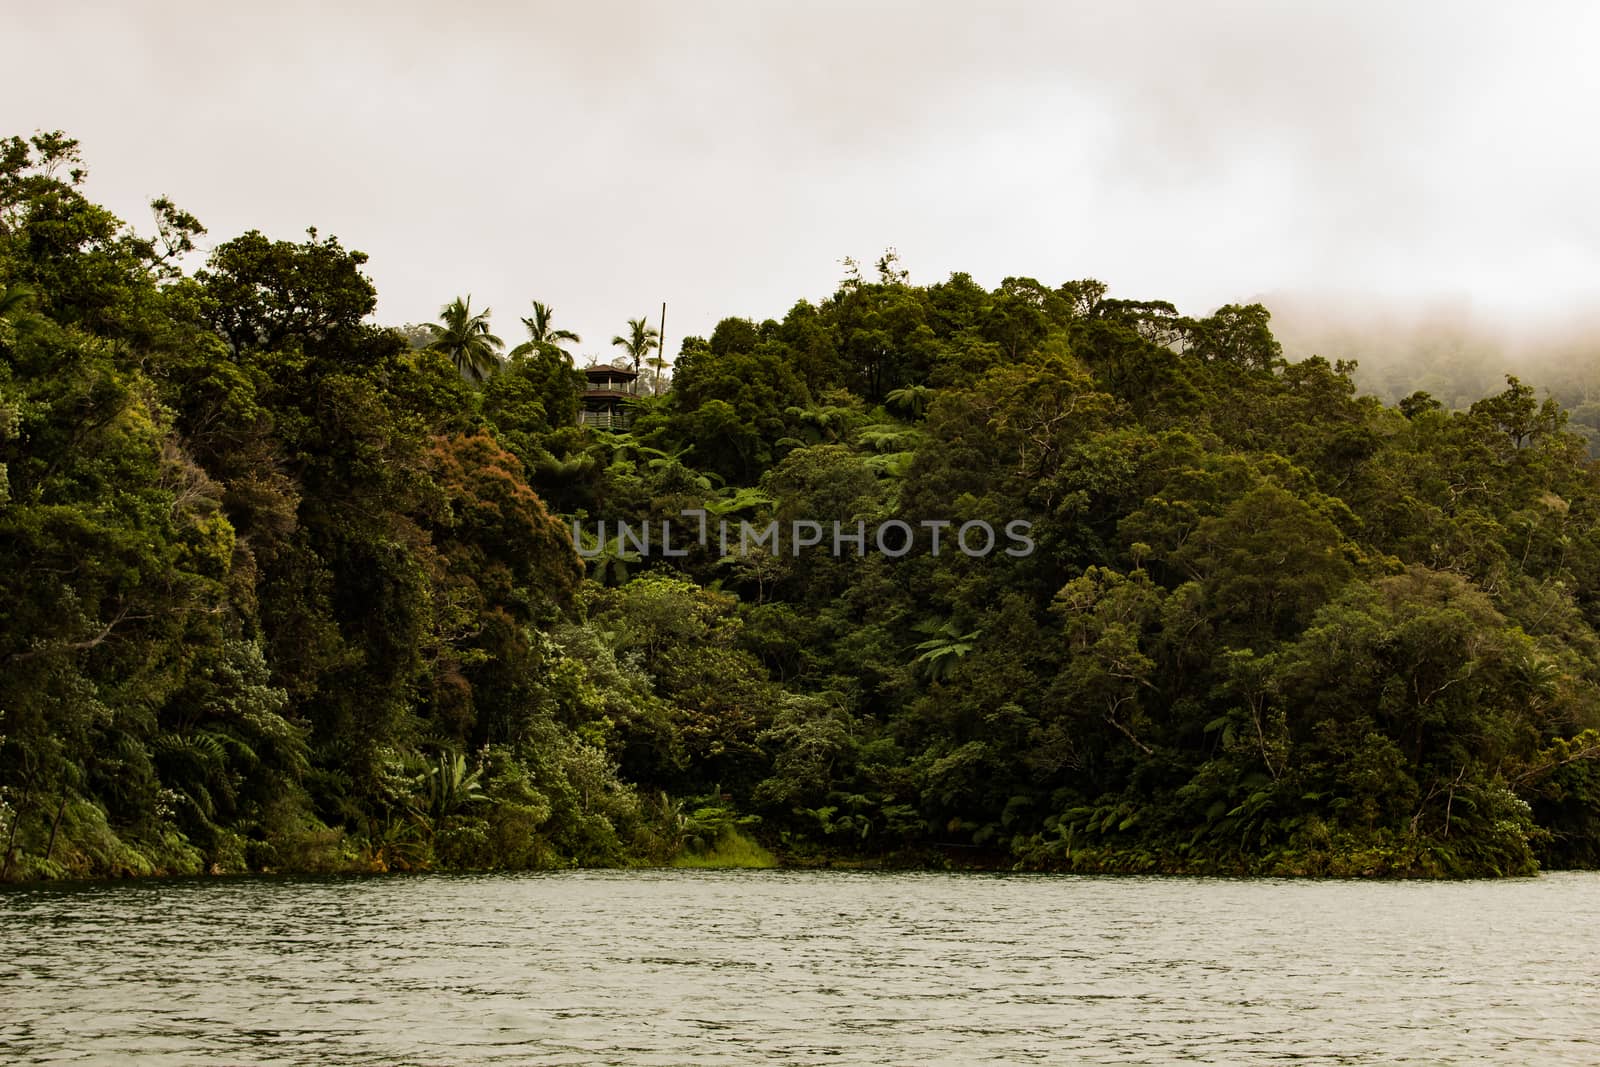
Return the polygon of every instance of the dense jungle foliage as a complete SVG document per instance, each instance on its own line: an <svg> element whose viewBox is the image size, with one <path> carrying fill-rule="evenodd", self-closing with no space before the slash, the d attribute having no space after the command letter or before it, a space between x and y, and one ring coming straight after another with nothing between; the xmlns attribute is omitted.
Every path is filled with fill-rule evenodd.
<svg viewBox="0 0 1600 1067"><path fill-rule="evenodd" d="M577 426L582 381L544 304L509 351L464 300L428 329L380 329L362 255L314 232L297 244L250 233L216 244L200 270L181 269L202 228L174 203L156 200L156 236L146 238L85 198L75 143L57 134L0 143L0 879L195 871L487 868L715 861L951 863L1067 870L1457 876L1600 864L1600 473L1559 405L1519 381L1455 411L1418 392L1392 406L1355 392L1349 364L1283 360L1262 306L1232 306L1192 319L1165 303L1112 299L1098 282L911 285L893 255L777 321L724 320L709 338L684 340L669 389L639 398L628 433ZM934 552L924 536L901 558L814 549L662 557L612 537L589 559L575 553L571 523L677 521L687 508L733 522L1031 522L1032 554ZM618 345L661 373L639 319Z"/></svg>

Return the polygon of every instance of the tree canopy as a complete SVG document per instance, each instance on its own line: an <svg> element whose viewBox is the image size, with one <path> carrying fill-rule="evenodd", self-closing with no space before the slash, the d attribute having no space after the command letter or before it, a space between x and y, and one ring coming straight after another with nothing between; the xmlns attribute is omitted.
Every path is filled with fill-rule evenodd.
<svg viewBox="0 0 1600 1067"><path fill-rule="evenodd" d="M578 426L582 383L542 302L506 360L486 311L456 297L425 339L375 325L366 256L312 230L295 243L252 231L220 243L190 271L201 223L162 197L149 237L87 200L76 143L47 133L0 142L0 878L218 870L374 870L667 863L752 837L786 863L883 862L1095 871L1461 876L1600 865L1600 470L1560 403L1516 377L1457 404L1416 389L1393 406L1356 389L1352 363L1283 359L1266 307L1234 304L1195 318L1160 300L1113 299L1096 280L914 283L891 251L870 278L852 265L833 295L764 321L732 317L680 346L671 390L640 399L627 433ZM788 540L718 552L717 524L913 530L905 552L792 550ZM1030 551L962 552L961 530L1023 527ZM616 342L637 365L660 340L641 317ZM661 524L673 522L682 553L659 552Z"/></svg>

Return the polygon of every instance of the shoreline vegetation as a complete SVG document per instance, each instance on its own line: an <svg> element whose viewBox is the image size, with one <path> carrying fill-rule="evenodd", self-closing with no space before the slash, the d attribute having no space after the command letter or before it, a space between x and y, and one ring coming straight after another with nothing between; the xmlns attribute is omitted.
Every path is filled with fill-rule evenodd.
<svg viewBox="0 0 1600 1067"><path fill-rule="evenodd" d="M585 425L581 341L539 300L500 318L444 291L438 323L382 328L364 255L312 230L298 242L251 232L197 248L201 222L161 197L147 234L88 200L77 145L60 133L0 140L0 882L148 875L657 867L873 866L1169 874L1464 878L1600 867L1600 465L1559 401L1588 376L1506 387L1451 410L1420 389L1389 402L1357 392L1354 363L1284 359L1263 306L1229 305L1195 318L1162 301L1116 299L1097 281L913 284L893 252L777 320L727 319L668 359L642 316L612 338L605 411ZM710 529L918 530L904 551L796 551L775 539L729 554L706 538L652 555L618 535L575 552L571 530L665 529L694 513ZM1029 551L932 551L922 531L1005 531L1017 522Z"/></svg>
<svg viewBox="0 0 1600 1067"><path fill-rule="evenodd" d="M776 855L754 838L737 832L703 852L685 851L664 862L634 861L620 865L561 864L518 868L490 867L389 867L369 857L334 852L300 869L225 869L215 864L208 869L192 865L172 869L145 867L0 881L0 889L175 879L247 879L261 877L363 877L540 873L586 870L651 870L920 871L949 873L1081 876L1339 880L1487 880L1534 877L1567 869L1461 873L1450 855L1429 855L1419 846L1397 849L1370 848L1344 854L1275 854L1256 856L1183 857L1174 852L1092 849L1065 855L1053 852L1041 866L1000 853L937 846L886 856L814 853L798 855Z"/></svg>

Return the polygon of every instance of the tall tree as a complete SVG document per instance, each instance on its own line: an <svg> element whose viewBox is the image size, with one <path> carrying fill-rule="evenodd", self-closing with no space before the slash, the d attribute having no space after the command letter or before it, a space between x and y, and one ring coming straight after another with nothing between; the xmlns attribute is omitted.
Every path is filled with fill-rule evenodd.
<svg viewBox="0 0 1600 1067"><path fill-rule="evenodd" d="M617 335L612 340L612 344L623 348L631 361L633 370L637 372L642 362L654 348L659 347L659 331L648 325L644 316L628 320L629 333L627 336Z"/></svg>
<svg viewBox="0 0 1600 1067"><path fill-rule="evenodd" d="M529 340L517 346L511 353L513 357L534 352L556 355L570 366L573 357L561 346L563 342L580 343L581 339L574 331L552 328L553 310L551 306L535 300L532 304L533 316L520 319L529 333Z"/></svg>
<svg viewBox="0 0 1600 1067"><path fill-rule="evenodd" d="M430 347L445 354L463 376L481 381L498 368L503 341L490 332L488 307L476 315L470 311L470 295L464 300L459 297L441 309L441 322L430 325L435 337Z"/></svg>
<svg viewBox="0 0 1600 1067"><path fill-rule="evenodd" d="M302 244L271 240L255 229L216 247L197 278L205 285L205 317L235 350L275 351L296 343L308 352L347 360L362 321L376 305L376 288L360 270L367 260L365 253L345 250L335 237L320 238L313 227Z"/></svg>
<svg viewBox="0 0 1600 1067"><path fill-rule="evenodd" d="M666 369L669 364L658 342L654 348L654 353L645 361L652 371L653 394L659 396Z"/></svg>

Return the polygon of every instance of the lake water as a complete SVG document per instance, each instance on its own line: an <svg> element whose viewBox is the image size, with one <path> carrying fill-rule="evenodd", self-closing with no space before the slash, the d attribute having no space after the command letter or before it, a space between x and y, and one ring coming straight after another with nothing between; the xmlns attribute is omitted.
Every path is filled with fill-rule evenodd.
<svg viewBox="0 0 1600 1067"><path fill-rule="evenodd" d="M941 1064L1216 1061L1600 1063L1600 874L1555 874L1527 880L1443 884L758 871L639 871L353 879L223 879L15 889L0 893L0 1062L400 1064Z"/></svg>

